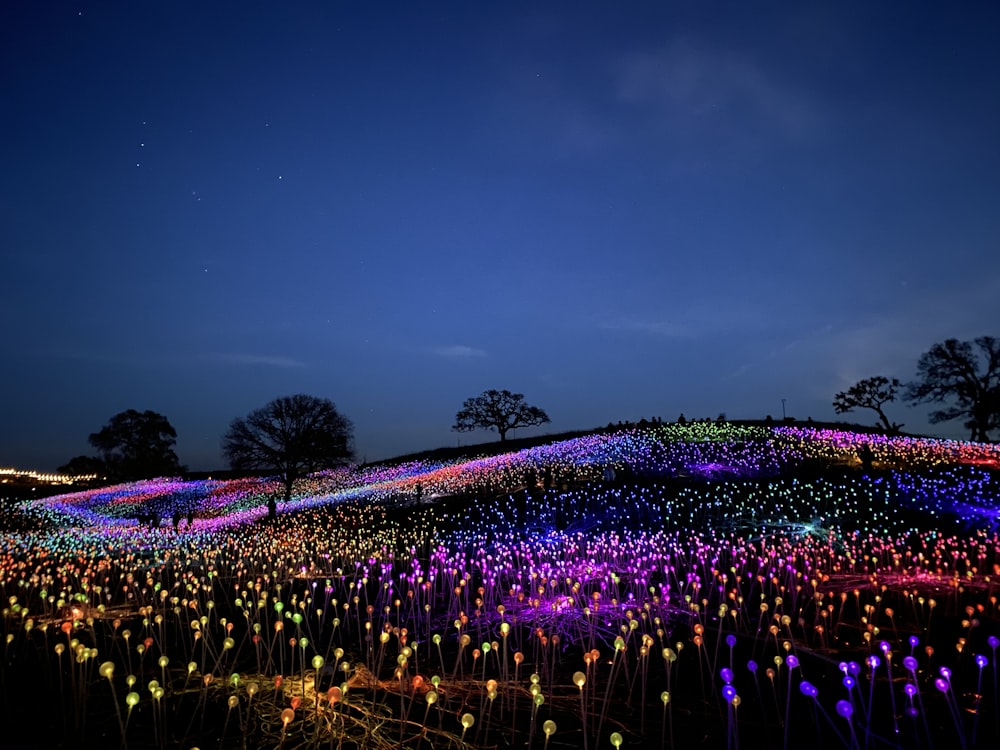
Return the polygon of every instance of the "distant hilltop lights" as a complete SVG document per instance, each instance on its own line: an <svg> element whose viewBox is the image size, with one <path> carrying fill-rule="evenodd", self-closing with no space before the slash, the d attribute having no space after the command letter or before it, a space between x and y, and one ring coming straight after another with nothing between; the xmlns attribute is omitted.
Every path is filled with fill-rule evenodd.
<svg viewBox="0 0 1000 750"><path fill-rule="evenodd" d="M50 484L73 484L79 482L86 482L98 479L98 474L76 475L69 475L53 473L41 473L31 470L23 470L12 468L0 468L0 483L7 483L13 480L27 480Z"/></svg>

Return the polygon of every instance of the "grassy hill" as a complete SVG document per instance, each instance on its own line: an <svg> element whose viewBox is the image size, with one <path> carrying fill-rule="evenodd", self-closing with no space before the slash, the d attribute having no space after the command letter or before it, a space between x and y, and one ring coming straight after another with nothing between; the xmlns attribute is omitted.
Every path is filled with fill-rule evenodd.
<svg viewBox="0 0 1000 750"><path fill-rule="evenodd" d="M549 720L550 745L604 747L615 731L625 747L797 747L821 743L828 747L994 747L1000 740L995 651L1000 633L995 584L1000 572L1000 447L821 427L701 422L627 427L425 454L316 474L300 482L274 522L266 522L267 497L282 494L279 482L257 478L143 481L19 504L3 536L6 659L1 704L27 712L34 688L55 695L64 730L47 732L45 746L126 741L130 747L330 747L543 747ZM31 725L15 729L17 742L43 744ZM119 724L115 705L130 717ZM865 689L844 687L845 676ZM97 673L108 662L111 680Z"/></svg>

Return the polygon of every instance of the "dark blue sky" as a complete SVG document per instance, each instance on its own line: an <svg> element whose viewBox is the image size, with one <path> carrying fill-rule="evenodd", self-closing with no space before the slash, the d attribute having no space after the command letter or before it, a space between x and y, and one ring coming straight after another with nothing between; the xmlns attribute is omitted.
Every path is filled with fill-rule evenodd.
<svg viewBox="0 0 1000 750"><path fill-rule="evenodd" d="M893 3L325 2L14 2L0 9L0 245L2 249L0 465L50 469L89 449L85 438L127 408L160 411L177 427L180 460L198 470L220 467L219 439L230 421L278 396L302 392L332 399L355 423L358 454L370 460L489 436L449 431L463 400L488 388L509 388L549 412L552 432L650 416L759 418L770 412L833 420L833 394L874 373L912 379L919 356L938 340L1000 334L1000 12L996 4ZM965 437L959 422L929 428L920 411L896 404L889 415L911 429Z"/></svg>

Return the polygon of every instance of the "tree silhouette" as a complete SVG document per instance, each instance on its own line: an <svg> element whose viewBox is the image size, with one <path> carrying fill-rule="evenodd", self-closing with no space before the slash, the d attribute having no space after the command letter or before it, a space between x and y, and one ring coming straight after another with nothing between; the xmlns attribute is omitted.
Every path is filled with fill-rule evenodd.
<svg viewBox="0 0 1000 750"><path fill-rule="evenodd" d="M93 456L80 455L72 458L64 465L57 468L58 472L65 475L76 477L94 475L101 478L107 474L107 468L102 460Z"/></svg>
<svg viewBox="0 0 1000 750"><path fill-rule="evenodd" d="M109 477L120 482L163 476L175 476L184 470L173 448L176 442L176 431L164 415L148 410L141 413L131 409L114 416L100 431L89 436L89 442L101 455L101 459Z"/></svg>
<svg viewBox="0 0 1000 750"><path fill-rule="evenodd" d="M349 463L354 459L352 422L338 412L332 401L300 394L276 399L263 407L252 411L247 417L234 419L222 441L222 451L230 466L236 470L274 470L281 475L284 486L284 500L289 501L295 480L309 473ZM273 498L268 499L269 518L276 517L276 504Z"/></svg>
<svg viewBox="0 0 1000 750"><path fill-rule="evenodd" d="M1000 340L985 335L971 342L952 339L936 344L918 360L918 380L907 386L907 399L913 403L938 403L946 406L930 414L930 422L938 423L964 417L964 426L971 430L971 440L989 442L989 432L1000 427Z"/></svg>
<svg viewBox="0 0 1000 750"><path fill-rule="evenodd" d="M507 432L520 426L535 426L550 422L548 415L540 408L528 405L525 401L523 394L516 394L509 391L490 389L478 396L467 399L456 415L456 423L451 429L462 432L484 429L498 432L501 442L505 441Z"/></svg>
<svg viewBox="0 0 1000 750"><path fill-rule="evenodd" d="M849 412L857 408L871 409L877 413L884 429L890 433L896 433L902 425L890 422L882 408L884 404L894 401L898 391L903 386L897 378L890 379L883 376L876 376L859 381L846 391L837 393L834 398L833 405L835 412L839 414Z"/></svg>

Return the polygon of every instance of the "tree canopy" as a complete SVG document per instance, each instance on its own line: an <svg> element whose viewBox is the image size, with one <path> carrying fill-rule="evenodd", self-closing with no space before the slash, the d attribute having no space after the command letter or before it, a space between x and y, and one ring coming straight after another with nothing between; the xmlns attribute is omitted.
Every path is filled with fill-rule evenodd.
<svg viewBox="0 0 1000 750"><path fill-rule="evenodd" d="M542 409L527 404L523 395L505 390L489 389L478 396L466 399L462 408L456 413L456 422L452 429L461 432L485 429L498 432L501 442L505 441L507 432L518 427L527 426L535 426L550 422L550 418Z"/></svg>
<svg viewBox="0 0 1000 750"><path fill-rule="evenodd" d="M76 477L94 475L101 478L107 474L107 469L103 461L99 458L93 456L79 455L71 459L64 465L58 467L58 473Z"/></svg>
<svg viewBox="0 0 1000 750"><path fill-rule="evenodd" d="M1000 340L984 335L971 342L952 339L936 344L918 360L918 379L908 385L906 397L912 403L935 403L944 405L929 415L930 422L937 423L965 417L964 426L971 430L971 440L989 442L991 431L1000 428Z"/></svg>
<svg viewBox="0 0 1000 750"><path fill-rule="evenodd" d="M233 420L222 441L222 451L230 466L235 470L248 471L262 470L278 472L282 477L285 501L290 499L294 482L309 473L350 463L354 459L352 422L340 413L331 400L300 394L276 399L246 416ZM274 518L277 506L269 500L269 515Z"/></svg>
<svg viewBox="0 0 1000 750"><path fill-rule="evenodd" d="M100 431L89 435L89 442L100 454L102 463L109 478L120 481L128 481L163 476L175 476L184 471L173 448L176 442L176 431L165 416L152 411L140 412L130 409L115 415Z"/></svg>
<svg viewBox="0 0 1000 750"><path fill-rule="evenodd" d="M875 376L857 382L847 390L836 394L833 403L834 411L839 414L852 411L857 408L869 409L875 411L879 417L881 425L887 432L894 433L898 431L902 425L890 421L882 407L887 403L894 401L898 391L903 386L897 378L890 379L883 376Z"/></svg>

